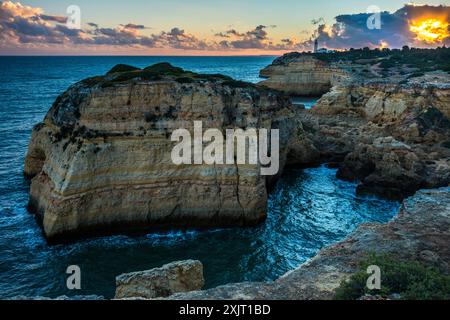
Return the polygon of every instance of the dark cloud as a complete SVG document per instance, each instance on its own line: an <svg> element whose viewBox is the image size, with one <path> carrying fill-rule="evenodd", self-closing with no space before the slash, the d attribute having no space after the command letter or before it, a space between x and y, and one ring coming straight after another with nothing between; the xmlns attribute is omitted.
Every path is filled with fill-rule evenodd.
<svg viewBox="0 0 450 320"><path fill-rule="evenodd" d="M216 34L216 36L224 38L230 38L230 40L225 40L220 42L221 46L226 48L241 49L276 49L283 44L278 45L274 45L270 40L268 36L267 28L275 28L275 25L268 26L262 25L258 25L253 29L242 33L232 29Z"/></svg>
<svg viewBox="0 0 450 320"><path fill-rule="evenodd" d="M318 39L321 46L334 49L338 49L368 47L379 47L381 42L388 43L390 47L401 47L404 45L411 45L420 46L426 44L416 41L416 35L410 31L410 21L427 18L438 18L446 21L450 23L450 6L427 6L406 5L395 13L383 12L380 13L381 29L369 29L367 25L367 21L374 13L367 13L340 15L335 18L336 22L332 26L327 26L323 23L318 26L314 35L310 40L303 43L304 47L311 46L314 38Z"/></svg>
<svg viewBox="0 0 450 320"><path fill-rule="evenodd" d="M238 32L235 29L231 29L224 32L219 32L214 35L218 37L229 38L233 36L240 37L244 37L245 35L243 32L242 34Z"/></svg>
<svg viewBox="0 0 450 320"><path fill-rule="evenodd" d="M129 23L125 25L120 25L127 29L133 29L142 30L147 29L147 27L143 25L134 24L130 23Z"/></svg>
<svg viewBox="0 0 450 320"><path fill-rule="evenodd" d="M61 23L66 23L67 21L67 17L61 16L57 16L45 15L43 14L39 16L39 18L45 21L51 21Z"/></svg>
<svg viewBox="0 0 450 320"><path fill-rule="evenodd" d="M323 19L312 20L312 24L316 26L314 34L310 36L308 40L299 42L292 38L285 38L275 43L269 36L269 31L276 25L259 25L252 29L241 31L232 28L215 34L215 40L201 39L181 28L177 27L156 34L146 35L142 34L149 28L144 25L131 23L120 25L114 28L104 28L93 22L86 23L88 27L80 30L71 29L66 26L67 17L44 14L42 9L23 5L17 2L7 1L0 2L0 43L2 47L41 46L56 44L65 45L89 45L124 46L150 48L167 48L187 50L245 50L249 49L293 51L312 50L316 38L321 47L336 49L366 47L378 47L383 40L393 47L400 47L404 45L419 45L414 33L409 30L409 21L420 18L435 17L449 21L450 13L450 6L419 6L407 5L393 13L381 12L381 29L370 30L367 26L367 21L372 14L363 13L359 14L345 14L337 16L334 23L329 26L324 23ZM446 38L443 43L449 43L450 39ZM297 34L305 36L303 31Z"/></svg>
<svg viewBox="0 0 450 320"><path fill-rule="evenodd" d="M2 33L0 37L0 41L18 46L22 44L37 44L41 45L52 44L63 44L125 46L156 48L170 48L190 50L196 50L217 49L220 45L214 42L210 42L200 39L180 28L175 27L168 31L157 34L153 34L148 36L140 34L140 31L148 29L145 25L131 23L119 25L117 28L107 28L101 27L97 24L92 22L86 23L90 28L80 30L68 28L65 23L67 19L63 17L47 15L43 14L41 9L25 6L10 1L0 2L0 29Z"/></svg>

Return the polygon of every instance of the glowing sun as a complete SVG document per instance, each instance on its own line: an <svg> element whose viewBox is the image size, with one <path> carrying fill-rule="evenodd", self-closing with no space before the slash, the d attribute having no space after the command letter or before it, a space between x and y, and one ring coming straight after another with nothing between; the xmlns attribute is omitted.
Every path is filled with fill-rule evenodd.
<svg viewBox="0 0 450 320"><path fill-rule="evenodd" d="M433 18L423 20L419 20L410 22L410 31L416 34L416 39L428 43L433 43L440 42L446 38L450 36L448 28L449 28L449 23L445 21L440 20Z"/></svg>

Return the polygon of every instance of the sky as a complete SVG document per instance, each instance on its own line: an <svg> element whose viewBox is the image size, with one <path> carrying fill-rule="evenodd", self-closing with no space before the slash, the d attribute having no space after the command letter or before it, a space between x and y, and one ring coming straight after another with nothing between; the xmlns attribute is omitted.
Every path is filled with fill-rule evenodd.
<svg viewBox="0 0 450 320"><path fill-rule="evenodd" d="M33 0L9 1L1 0L0 5L0 54L7 55L70 55L83 54L92 55L115 54L148 55L275 55L291 51L307 51L312 49L314 40L319 39L320 46L332 49L344 49L352 47L377 47L381 46L400 47L404 44L418 46L435 46L449 43L450 37L444 36L433 42L419 41L417 35L410 31L411 19L421 19L425 15L429 18L439 17L447 32L450 19L450 0L439 0L415 1L416 6L405 6L405 1L389 0L341 0L337 1L327 0L226 0L167 0L163 1L141 0L116 1L112 0ZM380 28L368 30L367 21L374 13L366 13L372 5L382 11ZM80 26L67 26L67 7L75 4L80 10ZM422 8L416 5L429 5Z"/></svg>

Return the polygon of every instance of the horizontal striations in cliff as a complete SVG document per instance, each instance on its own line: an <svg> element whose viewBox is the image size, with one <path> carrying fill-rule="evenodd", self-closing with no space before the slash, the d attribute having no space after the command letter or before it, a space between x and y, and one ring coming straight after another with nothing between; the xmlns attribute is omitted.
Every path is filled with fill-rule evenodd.
<svg viewBox="0 0 450 320"><path fill-rule="evenodd" d="M288 99L276 92L221 75L200 75L163 63L140 69L120 64L105 75L86 79L72 86L56 100L42 123L34 127L25 165L25 175L32 177L29 206L42 220L46 237L53 239L92 233L108 233L152 227L198 227L248 225L257 223L266 217L267 179L260 174L260 164L188 165L175 165L170 157L175 143L171 139L172 132L182 127L192 132L194 121L201 121L204 129L215 128L224 131L229 128L253 128L280 129L280 168L285 164L287 155L310 143L303 136L302 124L295 120L295 114Z"/></svg>
<svg viewBox="0 0 450 320"><path fill-rule="evenodd" d="M299 96L319 96L328 92L333 85L349 76L345 71L326 62L319 60L312 56L294 52L285 55L275 60L272 64L260 71L260 76L268 79L261 82L262 85L285 92L290 95Z"/></svg>

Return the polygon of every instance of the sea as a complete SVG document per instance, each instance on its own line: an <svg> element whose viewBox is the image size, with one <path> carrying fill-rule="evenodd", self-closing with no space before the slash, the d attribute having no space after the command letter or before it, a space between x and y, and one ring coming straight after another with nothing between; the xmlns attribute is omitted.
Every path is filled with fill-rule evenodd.
<svg viewBox="0 0 450 320"><path fill-rule="evenodd" d="M115 65L121 63L144 67L160 62L166 62L198 73L220 73L244 81L258 83L260 70L272 62L275 57L265 56L249 57L110 57L0 57L0 298L43 296L53 298L60 296L98 295L112 299L115 289L115 277L123 273L151 269L176 260L197 259L204 264L205 289L232 282L251 281L270 281L297 267L315 255L322 248L344 238L363 222L387 222L396 214L400 204L371 196L355 195L356 183L336 180L336 170L322 166L314 168L288 168L268 197L268 220L258 226L247 228L214 229L205 231L189 230L177 230L137 235L119 235L86 239L70 243L51 245L47 243L34 216L27 211L29 183L23 176L24 159L33 126L42 120L55 99L72 84L87 77L104 74ZM81 290L69 290L66 285L67 269L71 265L78 265L81 270ZM318 98L297 97L295 102L303 104L309 109Z"/></svg>

